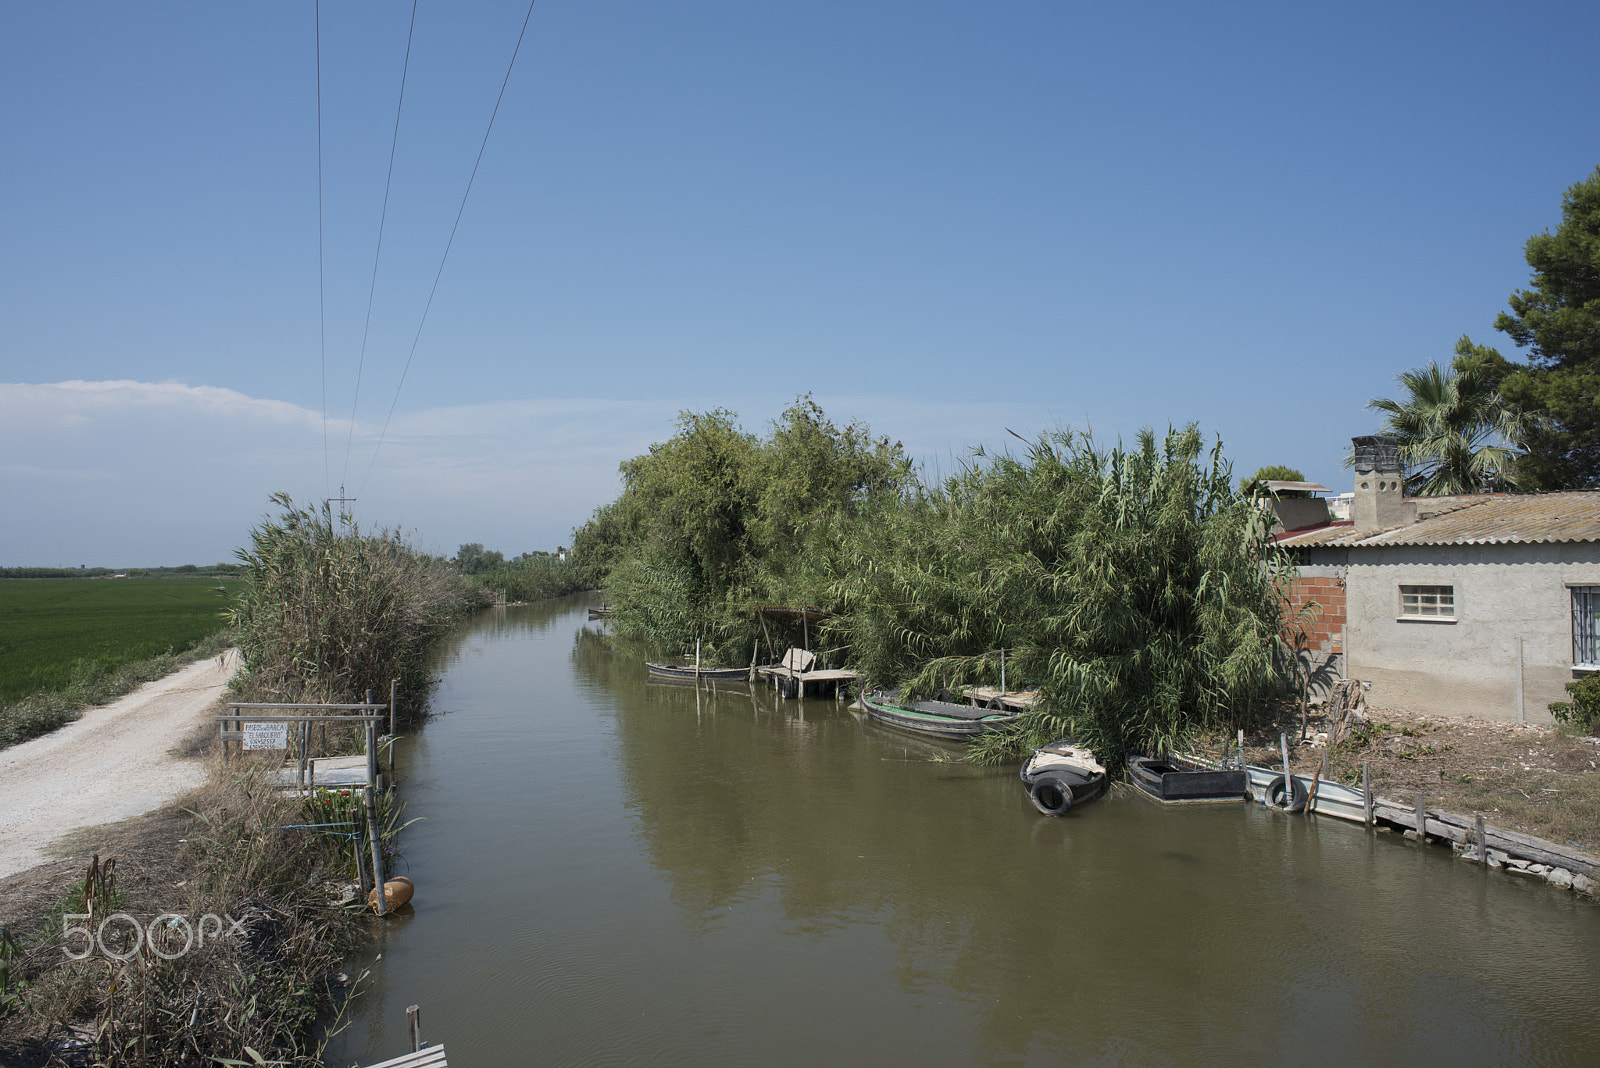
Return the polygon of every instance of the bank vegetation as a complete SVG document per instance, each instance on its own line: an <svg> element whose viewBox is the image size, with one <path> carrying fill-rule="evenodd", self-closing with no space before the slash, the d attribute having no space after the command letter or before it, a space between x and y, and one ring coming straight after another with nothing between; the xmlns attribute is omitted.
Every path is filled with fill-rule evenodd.
<svg viewBox="0 0 1600 1068"><path fill-rule="evenodd" d="M668 652L701 651L732 665L801 641L862 672L868 685L922 694L1000 683L1003 649L1009 689L1038 689L1039 703L1014 732L987 737L973 752L979 760L996 760L1069 733L1117 764L1126 752L1182 748L1197 732L1243 726L1281 686L1281 590L1293 567L1269 539L1269 516L1235 487L1219 442L1208 449L1196 427L1141 433L1133 443L1107 448L1071 430L1043 435L1017 453L975 454L948 478L924 482L901 447L860 424L837 427L813 401L802 397L761 438L739 428L731 412L684 413L673 438L622 464L623 492L574 534L574 561L607 590L613 627L620 635L651 640ZM782 621L763 606L816 607L823 614L816 625Z"/></svg>
<svg viewBox="0 0 1600 1068"><path fill-rule="evenodd" d="M321 1063L320 1036L361 978L338 975L341 960L378 922L352 892L354 835L364 837L364 817L349 797L324 792L307 799L282 791L275 761L236 760L225 765L216 754L208 784L170 807L147 836L122 836L114 865L97 860L81 878L34 894L33 906L8 910L0 938L0 1061L23 1064L72 1063L118 1066ZM390 679L400 679L402 722L421 714L428 689L428 646L475 603L469 583L445 562L416 552L394 531L365 532L345 517L301 507L282 495L272 499L280 511L257 526L239 555L244 586L231 615L243 667L231 684L241 701L354 703L368 694L386 702ZM155 924L140 938L120 919L100 935L99 921L119 911L145 923L165 913L185 921ZM202 916L225 917L222 936L178 950ZM389 851L401 824L399 807L386 797L378 828ZM67 956L86 948L82 934L68 945L62 931L81 923L84 913L97 938L80 960Z"/></svg>

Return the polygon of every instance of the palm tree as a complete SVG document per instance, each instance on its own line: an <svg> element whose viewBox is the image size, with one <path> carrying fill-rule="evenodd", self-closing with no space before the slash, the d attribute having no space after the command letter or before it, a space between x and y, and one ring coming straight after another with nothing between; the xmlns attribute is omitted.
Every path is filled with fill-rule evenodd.
<svg viewBox="0 0 1600 1068"><path fill-rule="evenodd" d="M1396 376L1406 395L1404 401L1379 398L1370 401L1367 408L1386 413L1387 418L1380 432L1399 438L1399 455L1408 472L1405 482L1406 493L1417 497L1494 491L1517 482L1511 467L1520 453L1520 441L1528 427L1528 417L1504 401L1486 367L1459 358L1448 368L1441 368L1436 361Z"/></svg>

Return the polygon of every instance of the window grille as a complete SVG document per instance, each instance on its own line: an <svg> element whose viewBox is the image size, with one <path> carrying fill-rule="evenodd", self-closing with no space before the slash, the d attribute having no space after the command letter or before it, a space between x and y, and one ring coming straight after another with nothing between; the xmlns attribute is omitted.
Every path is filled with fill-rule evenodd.
<svg viewBox="0 0 1600 1068"><path fill-rule="evenodd" d="M1575 666L1600 667L1600 587L1572 587L1573 662Z"/></svg>
<svg viewBox="0 0 1600 1068"><path fill-rule="evenodd" d="M1445 618L1454 618L1454 603L1453 586L1402 585L1400 589L1401 597L1401 616L1407 616Z"/></svg>

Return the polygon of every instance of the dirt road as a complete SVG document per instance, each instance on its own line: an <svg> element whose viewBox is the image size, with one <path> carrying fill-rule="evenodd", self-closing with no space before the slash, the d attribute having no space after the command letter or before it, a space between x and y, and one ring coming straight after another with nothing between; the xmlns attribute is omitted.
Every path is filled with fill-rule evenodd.
<svg viewBox="0 0 1600 1068"><path fill-rule="evenodd" d="M48 846L77 828L116 821L149 812L205 781L206 761L173 752L210 724L215 705L237 665L237 652L202 660L168 677L148 683L109 706L88 710L80 719L40 738L0 751L0 879L45 861Z"/></svg>

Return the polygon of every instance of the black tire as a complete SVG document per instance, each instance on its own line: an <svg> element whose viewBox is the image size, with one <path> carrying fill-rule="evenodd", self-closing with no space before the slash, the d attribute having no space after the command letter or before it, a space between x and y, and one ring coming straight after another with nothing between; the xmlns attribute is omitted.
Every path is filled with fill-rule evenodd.
<svg viewBox="0 0 1600 1068"><path fill-rule="evenodd" d="M1271 807L1292 813L1303 812L1307 802L1307 789L1299 780L1291 777L1287 803L1285 803L1285 777L1280 775L1269 783L1266 792L1266 804Z"/></svg>
<svg viewBox="0 0 1600 1068"><path fill-rule="evenodd" d="M1073 799L1071 785L1060 777L1046 774L1035 780L1029 790L1030 799L1038 811L1046 815L1057 817L1067 814L1072 807Z"/></svg>
<svg viewBox="0 0 1600 1068"><path fill-rule="evenodd" d="M985 706L985 708L991 711L1000 712L1006 711L1006 707L1000 699L997 697L989 700Z"/></svg>

